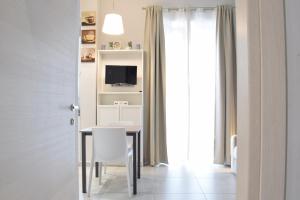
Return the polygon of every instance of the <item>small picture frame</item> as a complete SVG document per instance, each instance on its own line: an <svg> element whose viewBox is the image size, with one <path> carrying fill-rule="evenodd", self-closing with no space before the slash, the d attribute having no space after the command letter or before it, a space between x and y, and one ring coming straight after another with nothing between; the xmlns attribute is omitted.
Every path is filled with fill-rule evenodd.
<svg viewBox="0 0 300 200"><path fill-rule="evenodd" d="M81 39L82 44L95 44L96 42L96 30L82 30Z"/></svg>
<svg viewBox="0 0 300 200"><path fill-rule="evenodd" d="M96 24L96 11L83 11L81 14L81 25L84 26L95 26Z"/></svg>
<svg viewBox="0 0 300 200"><path fill-rule="evenodd" d="M84 63L94 63L95 61L95 52L96 52L95 48L81 48L81 62Z"/></svg>

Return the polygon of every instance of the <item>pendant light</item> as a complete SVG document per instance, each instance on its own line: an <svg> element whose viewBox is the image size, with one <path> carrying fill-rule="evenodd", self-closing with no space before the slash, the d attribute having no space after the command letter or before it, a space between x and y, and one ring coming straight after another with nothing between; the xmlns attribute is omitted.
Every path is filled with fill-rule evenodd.
<svg viewBox="0 0 300 200"><path fill-rule="evenodd" d="M102 32L106 34L113 35L122 35L124 32L123 20L121 15L114 13L109 13L105 15L104 23L102 28ZM115 11L114 0L113 1L113 11Z"/></svg>

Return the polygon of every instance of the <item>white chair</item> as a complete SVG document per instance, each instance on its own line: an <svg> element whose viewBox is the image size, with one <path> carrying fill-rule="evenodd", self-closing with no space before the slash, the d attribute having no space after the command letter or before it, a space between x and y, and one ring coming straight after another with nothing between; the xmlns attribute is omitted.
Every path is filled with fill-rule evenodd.
<svg viewBox="0 0 300 200"><path fill-rule="evenodd" d="M103 122L102 121L101 126L118 127L122 127L135 126L136 124L132 121L113 121L111 122ZM133 148L132 147L133 142L132 137L127 137L127 141L128 147L129 147Z"/></svg>
<svg viewBox="0 0 300 200"><path fill-rule="evenodd" d="M134 126L136 124L132 121L106 121L108 122L103 122L99 125L101 126L114 127L122 127L122 128L130 126ZM131 137L126 137L127 141L128 148L132 148L133 146L133 138ZM107 168L105 165L99 165L99 173L102 166L104 169L104 174L106 174ZM107 163L108 165L111 163Z"/></svg>
<svg viewBox="0 0 300 200"><path fill-rule="evenodd" d="M132 121L112 121L110 122L103 122L102 121L101 126L133 126L136 124Z"/></svg>
<svg viewBox="0 0 300 200"><path fill-rule="evenodd" d="M133 164L132 158L133 154L132 149L127 147L126 132L125 128L118 128L110 127L108 128L93 128L92 132L93 134L93 147L90 172L89 179L88 197L90 197L91 191L92 180L94 164L95 162L99 162L100 169L99 174L100 174L99 179L100 184L101 182L102 171L101 169L103 164L111 162L116 162L124 164L127 168L127 175L128 193L131 198L131 191L132 169Z"/></svg>

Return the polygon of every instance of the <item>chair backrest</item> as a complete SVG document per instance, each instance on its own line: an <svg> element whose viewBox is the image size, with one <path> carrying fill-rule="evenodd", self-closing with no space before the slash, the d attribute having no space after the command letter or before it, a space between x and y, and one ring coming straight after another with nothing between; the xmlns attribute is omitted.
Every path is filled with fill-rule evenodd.
<svg viewBox="0 0 300 200"><path fill-rule="evenodd" d="M104 162L126 162L127 160L128 153L126 136L126 132L125 128L118 128L110 127L108 128L93 128L93 149L94 157L95 161Z"/></svg>
<svg viewBox="0 0 300 200"><path fill-rule="evenodd" d="M105 122L101 123L101 126L108 126L123 127L129 126L133 126L136 124L132 121L115 121L111 122Z"/></svg>

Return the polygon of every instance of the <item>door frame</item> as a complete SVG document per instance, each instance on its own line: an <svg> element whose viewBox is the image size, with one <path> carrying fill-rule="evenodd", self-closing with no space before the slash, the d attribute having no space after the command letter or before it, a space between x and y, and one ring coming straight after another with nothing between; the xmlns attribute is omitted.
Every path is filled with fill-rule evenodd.
<svg viewBox="0 0 300 200"><path fill-rule="evenodd" d="M285 17L284 0L273 0L271 4L269 0L236 0L237 24L237 29L238 87L238 162L237 189L237 200L264 200L268 199L277 200L285 200L286 143L287 132L286 119L287 106L286 95L287 87L286 68Z"/></svg>

